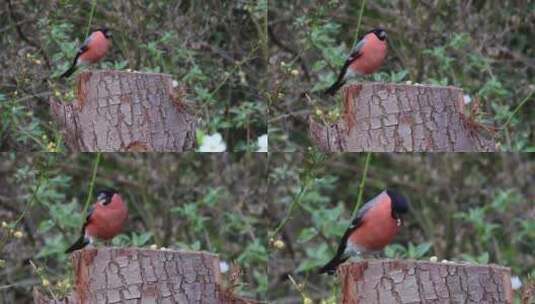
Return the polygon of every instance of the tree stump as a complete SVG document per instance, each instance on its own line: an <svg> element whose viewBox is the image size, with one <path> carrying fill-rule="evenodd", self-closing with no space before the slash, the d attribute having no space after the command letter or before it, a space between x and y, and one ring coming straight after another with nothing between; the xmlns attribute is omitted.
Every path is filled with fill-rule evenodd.
<svg viewBox="0 0 535 304"><path fill-rule="evenodd" d="M354 263L349 263L340 265L337 272L342 284L342 304L375 304L442 303L486 304L497 303L513 303L513 293L509 268L493 265L483 265L448 263L436 263L424 261L404 260L367 260Z"/></svg>
<svg viewBox="0 0 535 304"><path fill-rule="evenodd" d="M485 151L496 151L496 146L493 139L484 138L480 133L478 127L464 115L464 102L462 89L452 87L445 87L426 85L385 84L380 83L367 83L344 86L343 90L344 98L344 111L343 118L328 127L309 118L309 134L312 140L321 150L329 152L358 152L363 151L386 152L415 152L434 151L438 152Z"/></svg>
<svg viewBox="0 0 535 304"><path fill-rule="evenodd" d="M210 253L200 252L142 249L138 248L102 248L98 249L87 249L75 251L72 255L75 275L75 284L73 294L63 299L53 300L35 287L34 292L34 304L80 304L145 303L172 304L193 303L197 304L212 303L252 303L233 295L229 290L222 288L218 256Z"/></svg>
<svg viewBox="0 0 535 304"><path fill-rule="evenodd" d="M165 151L178 152L194 149L195 139L196 120L186 109L182 101L182 92L175 92L170 75L161 74L114 71L85 71L79 74L77 80L76 101L68 104L50 98L52 116L61 128L67 145L74 151Z"/></svg>

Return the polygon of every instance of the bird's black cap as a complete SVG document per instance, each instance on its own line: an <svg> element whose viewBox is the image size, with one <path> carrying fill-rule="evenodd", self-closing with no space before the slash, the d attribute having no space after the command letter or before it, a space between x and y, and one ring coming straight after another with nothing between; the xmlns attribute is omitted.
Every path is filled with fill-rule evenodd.
<svg viewBox="0 0 535 304"><path fill-rule="evenodd" d="M115 189L107 188L106 189L102 189L98 191L97 192L97 200L99 201L103 201L104 206L105 205L111 202L111 200L114 194L118 193Z"/></svg>
<svg viewBox="0 0 535 304"><path fill-rule="evenodd" d="M99 31L103 33L106 38L110 38L112 35L112 34L109 28L105 27L101 27L103 28L98 28L94 31Z"/></svg>
<svg viewBox="0 0 535 304"><path fill-rule="evenodd" d="M386 31L382 28L378 27L380 28L375 28L371 30L364 34L364 36L368 34L373 33L376 35L379 40L385 40L387 37Z"/></svg>
<svg viewBox="0 0 535 304"><path fill-rule="evenodd" d="M398 214L403 214L408 212L409 208L409 203L407 199L406 198L395 191L391 190L386 190L386 191L392 202L392 209Z"/></svg>

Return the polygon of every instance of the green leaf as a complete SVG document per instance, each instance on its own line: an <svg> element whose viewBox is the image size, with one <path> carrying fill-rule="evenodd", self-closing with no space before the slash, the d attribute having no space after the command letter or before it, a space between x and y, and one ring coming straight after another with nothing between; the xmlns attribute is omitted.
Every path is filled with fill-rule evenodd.
<svg viewBox="0 0 535 304"><path fill-rule="evenodd" d="M424 242L426 243L422 243L417 246L416 249L414 258L420 258L422 257L431 249L432 245L430 242Z"/></svg>
<svg viewBox="0 0 535 304"><path fill-rule="evenodd" d="M313 238L318 234L318 231L313 227L308 228L302 229L297 240L298 243L303 243L307 242Z"/></svg>
<svg viewBox="0 0 535 304"><path fill-rule="evenodd" d="M262 244L259 239L255 239L254 242L249 244L244 250L241 255L237 259L240 264L259 263L266 263L268 260L268 255L266 247Z"/></svg>
<svg viewBox="0 0 535 304"><path fill-rule="evenodd" d="M256 290L256 291L261 293L266 292L267 292L269 284L268 275L265 273L260 272L256 270L253 273L253 275L258 286Z"/></svg>
<svg viewBox="0 0 535 304"><path fill-rule="evenodd" d="M137 247L141 247L147 244L148 242L152 237L152 233L150 232L145 232L140 234L134 233L132 233L132 245Z"/></svg>
<svg viewBox="0 0 535 304"><path fill-rule="evenodd" d="M464 254L460 255L461 258L466 261L473 264L488 264L489 260L489 253L487 252L485 252L479 256L473 256L468 254Z"/></svg>
<svg viewBox="0 0 535 304"><path fill-rule="evenodd" d="M307 247L305 250L308 258L302 260L296 271L297 272L304 272L316 269L322 266L326 263L329 258L328 246L324 242L318 247Z"/></svg>

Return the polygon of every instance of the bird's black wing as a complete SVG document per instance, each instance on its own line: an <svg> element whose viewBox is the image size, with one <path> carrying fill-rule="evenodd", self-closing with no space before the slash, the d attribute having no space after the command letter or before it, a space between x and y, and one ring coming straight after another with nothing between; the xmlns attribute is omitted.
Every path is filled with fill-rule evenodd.
<svg viewBox="0 0 535 304"><path fill-rule="evenodd" d="M90 35L79 48L72 64L74 66L78 65L77 64L77 61L80 55L81 55L88 50L89 46L89 42L90 43L92 39L92 35Z"/></svg>
<svg viewBox="0 0 535 304"><path fill-rule="evenodd" d="M89 45L93 38L93 34L91 34L83 43L79 48L78 53L78 54L82 54L83 53L88 49Z"/></svg>
<svg viewBox="0 0 535 304"><path fill-rule="evenodd" d="M94 206L91 206L88 210L87 216L85 221L82 227L81 234L77 241L68 248L65 252L66 253L70 253L76 250L84 248L85 246L89 244L89 240L85 237L85 229L86 227L89 223L91 217L94 211Z"/></svg>
<svg viewBox="0 0 535 304"><path fill-rule="evenodd" d="M85 234L85 227L89 224L90 218L92 215L94 211L95 207L93 206L92 206L88 208L86 219L82 228L82 234Z"/></svg>
<svg viewBox="0 0 535 304"><path fill-rule="evenodd" d="M375 199L368 202L361 208L352 221L350 226L346 230L339 243L337 251L334 257L324 266L319 270L319 273L323 273L334 274L338 265L346 261L350 257L345 255L346 245L347 247L347 241L352 233L362 225L362 219L369 209L376 205L379 200Z"/></svg>
<svg viewBox="0 0 535 304"><path fill-rule="evenodd" d="M360 39L355 45L351 51L342 68L335 83L325 91L325 94L334 95L339 88L345 83L345 78L347 70L352 63L362 55L361 49L365 43L365 39Z"/></svg>
<svg viewBox="0 0 535 304"><path fill-rule="evenodd" d="M89 47L89 43L91 42L93 34L91 34L84 42L79 48L75 57L69 69L60 76L60 78L68 77L74 73L76 71L79 57L85 52L86 52Z"/></svg>

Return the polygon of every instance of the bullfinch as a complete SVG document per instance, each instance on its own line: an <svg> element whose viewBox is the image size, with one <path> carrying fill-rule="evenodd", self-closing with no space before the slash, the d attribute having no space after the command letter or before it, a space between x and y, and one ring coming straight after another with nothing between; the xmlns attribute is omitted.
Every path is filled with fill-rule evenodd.
<svg viewBox="0 0 535 304"><path fill-rule="evenodd" d="M83 248L87 245L93 243L94 239L107 240L111 239L120 233L127 218L128 210L121 196L117 191L109 189L107 190L99 191L97 195L97 201L89 210L84 225L83 225L80 238L70 247L65 251L68 253Z"/></svg>
<svg viewBox="0 0 535 304"><path fill-rule="evenodd" d="M106 28L102 28L94 31L84 42L80 47L70 68L64 73L59 78L68 77L74 73L78 66L83 65L95 63L102 59L108 51L111 44L111 40L110 39L112 35L110 30Z"/></svg>
<svg viewBox="0 0 535 304"><path fill-rule="evenodd" d="M385 190L368 202L361 208L344 234L340 242L336 255L324 266L318 272L323 273L334 274L339 264L352 257L373 254L380 251L391 242L398 232L402 223L401 215L407 213L409 208L408 201L402 196L390 190Z"/></svg>
<svg viewBox="0 0 535 304"><path fill-rule="evenodd" d="M353 48L349 56L346 60L335 83L325 91L325 94L333 95L337 92L339 88L343 86L348 79L358 76L368 75L373 73L379 69L383 65L387 52L386 32L380 28L376 28L364 34L358 41Z"/></svg>

